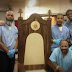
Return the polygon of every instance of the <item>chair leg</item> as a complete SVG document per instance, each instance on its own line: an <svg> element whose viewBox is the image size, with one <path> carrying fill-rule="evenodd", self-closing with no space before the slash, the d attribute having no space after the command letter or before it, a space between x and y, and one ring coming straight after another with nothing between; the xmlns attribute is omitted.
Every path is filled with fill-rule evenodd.
<svg viewBox="0 0 72 72"><path fill-rule="evenodd" d="M25 72L24 66L22 64L18 63L18 72Z"/></svg>

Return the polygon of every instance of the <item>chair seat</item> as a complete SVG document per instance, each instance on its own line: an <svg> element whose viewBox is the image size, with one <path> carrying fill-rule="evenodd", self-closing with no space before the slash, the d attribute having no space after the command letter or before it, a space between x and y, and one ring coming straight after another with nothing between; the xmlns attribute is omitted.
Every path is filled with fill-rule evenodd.
<svg viewBox="0 0 72 72"><path fill-rule="evenodd" d="M29 70L25 72L47 72L43 69L41 70Z"/></svg>

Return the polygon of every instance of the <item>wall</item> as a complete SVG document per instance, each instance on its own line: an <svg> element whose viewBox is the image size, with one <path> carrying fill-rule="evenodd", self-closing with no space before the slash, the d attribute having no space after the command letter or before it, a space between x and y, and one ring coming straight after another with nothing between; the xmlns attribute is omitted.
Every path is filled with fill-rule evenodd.
<svg viewBox="0 0 72 72"><path fill-rule="evenodd" d="M17 20L19 16L19 13L18 13L19 8L22 8L23 11L22 15L24 19L27 19L32 13L47 14L48 13L48 11L50 9L52 13L65 13L67 9L71 9L72 3L69 2L69 0L36 0L36 3L35 3L35 0L32 0L32 2L30 3L30 5L28 5L29 4L30 0L11 0L9 4L6 0L6 4L3 5L8 5L8 4L11 5L12 8L14 12L14 15L15 15L15 20ZM0 13L0 15L3 15L4 16L5 15ZM0 17L0 20L2 16ZM35 4L34 3L35 3Z"/></svg>
<svg viewBox="0 0 72 72"><path fill-rule="evenodd" d="M0 4L0 8L4 9L4 10L8 8L10 6L14 12L14 14L15 17L14 17L16 21L20 15L18 12L21 7L23 11L22 17L23 16L24 19L25 15L25 0L9 0L11 1L7 0L5 4L5 1L4 0L2 1L2 5L1 3L0 1L1 6ZM0 14L0 19L4 19L5 21L5 12L7 11L1 11Z"/></svg>
<svg viewBox="0 0 72 72"><path fill-rule="evenodd" d="M29 4L30 0L26 0L25 7L25 18L27 18L33 13L46 14L48 13L48 10L51 10L52 13L65 13L67 9L70 9L72 5L72 3L69 2L69 0L36 0L32 0L32 2L31 5L29 7L28 2ZM35 5L31 6L32 4L33 3L35 2L33 1L36 1Z"/></svg>
<svg viewBox="0 0 72 72"><path fill-rule="evenodd" d="M22 15L24 19L25 17L25 0L21 0L17 1L15 0L10 3L12 4L10 4L14 12L15 18L16 21L20 15L19 13L18 13L20 8L21 8L23 12Z"/></svg>

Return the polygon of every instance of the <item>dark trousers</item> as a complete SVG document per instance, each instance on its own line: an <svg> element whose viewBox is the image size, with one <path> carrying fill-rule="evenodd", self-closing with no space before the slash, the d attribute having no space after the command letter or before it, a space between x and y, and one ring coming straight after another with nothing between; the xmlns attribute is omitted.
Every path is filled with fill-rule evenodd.
<svg viewBox="0 0 72 72"><path fill-rule="evenodd" d="M7 55L8 54L2 51L0 51L0 72L13 72L15 61L15 57L10 59Z"/></svg>

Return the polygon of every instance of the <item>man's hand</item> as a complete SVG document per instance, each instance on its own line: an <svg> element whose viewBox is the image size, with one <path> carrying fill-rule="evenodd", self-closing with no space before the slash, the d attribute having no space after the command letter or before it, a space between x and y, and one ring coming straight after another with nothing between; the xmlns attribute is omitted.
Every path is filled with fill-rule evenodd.
<svg viewBox="0 0 72 72"><path fill-rule="evenodd" d="M0 20L0 26L4 25L4 21L2 20Z"/></svg>
<svg viewBox="0 0 72 72"><path fill-rule="evenodd" d="M72 69L71 69L67 72L72 72Z"/></svg>
<svg viewBox="0 0 72 72"><path fill-rule="evenodd" d="M13 58L16 51L15 49L11 50L6 54L10 57L8 58Z"/></svg>
<svg viewBox="0 0 72 72"><path fill-rule="evenodd" d="M59 45L61 40L63 39L54 39L53 42Z"/></svg>
<svg viewBox="0 0 72 72"><path fill-rule="evenodd" d="M57 72L65 72L60 66L57 70Z"/></svg>

